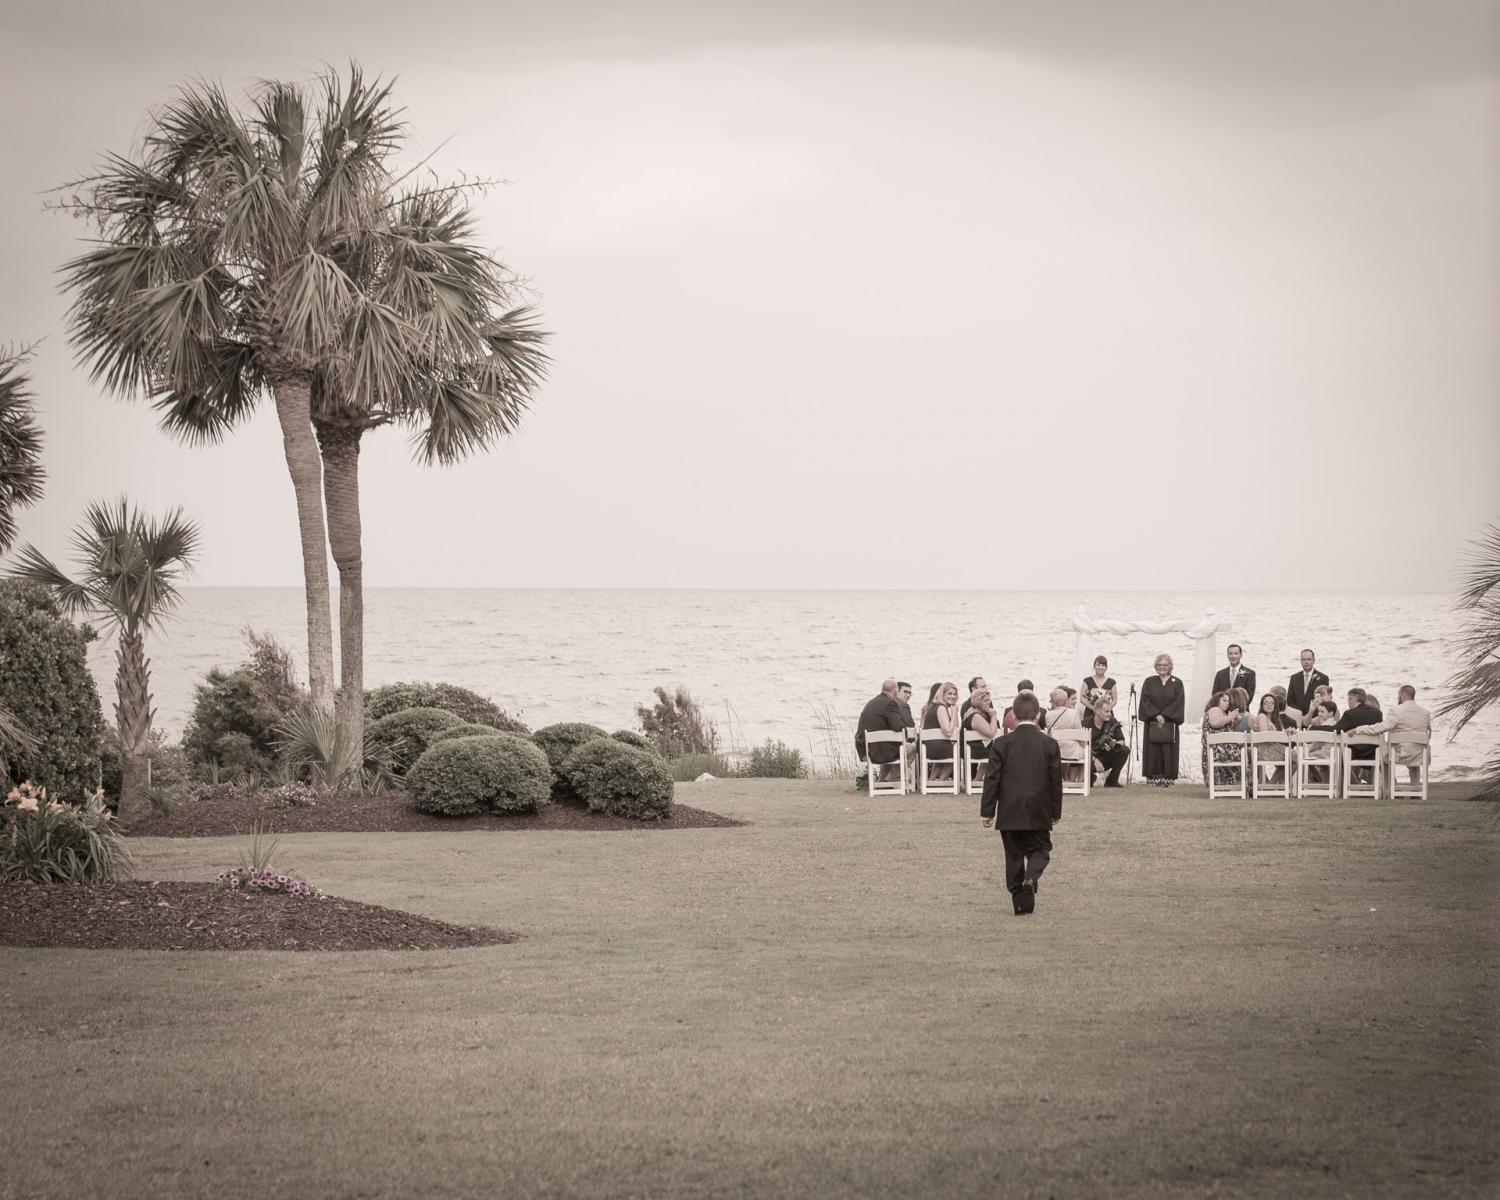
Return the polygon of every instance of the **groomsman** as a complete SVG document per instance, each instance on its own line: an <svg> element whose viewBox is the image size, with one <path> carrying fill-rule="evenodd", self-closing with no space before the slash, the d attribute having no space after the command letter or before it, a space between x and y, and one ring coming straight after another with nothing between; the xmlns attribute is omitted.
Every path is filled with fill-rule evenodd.
<svg viewBox="0 0 1500 1200"><path fill-rule="evenodd" d="M1321 685L1331 687L1329 677L1315 668L1315 653L1310 649L1303 649L1300 656L1302 671L1292 675L1288 683L1286 702L1288 708L1296 709L1299 715L1306 714L1310 709L1316 688Z"/></svg>
<svg viewBox="0 0 1500 1200"><path fill-rule="evenodd" d="M1238 644L1231 644L1227 649L1228 666L1218 671L1215 677L1213 688L1214 692L1228 691L1236 687L1243 687L1249 695L1253 711L1256 694L1256 672L1252 669L1242 665L1243 650Z"/></svg>
<svg viewBox="0 0 1500 1200"><path fill-rule="evenodd" d="M1017 916L1034 912L1038 879L1049 863L1052 846L1050 829L1062 816L1062 766L1058 743L1036 728L1040 705L1034 693L1028 691L1017 695L1012 708L1017 724L1014 731L991 742L980 813L986 828L993 825L1000 830L1004 852L1006 884Z"/></svg>

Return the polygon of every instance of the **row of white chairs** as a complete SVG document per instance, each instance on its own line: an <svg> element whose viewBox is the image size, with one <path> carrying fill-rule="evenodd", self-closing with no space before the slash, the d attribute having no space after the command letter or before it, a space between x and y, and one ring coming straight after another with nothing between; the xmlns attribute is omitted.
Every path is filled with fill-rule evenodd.
<svg viewBox="0 0 1500 1200"><path fill-rule="evenodd" d="M865 733L866 745L896 743L899 755L895 763L870 765L869 788L871 795L905 795L911 783L919 794L976 794L982 792L990 742L977 732L965 731L961 738L950 738L939 729L877 731ZM1049 735L1061 743L1079 745L1072 758L1064 750L1063 789L1065 794L1089 796L1091 779L1091 735L1088 729L1051 730ZM932 748L941 744L951 748L945 757L933 756ZM881 779L881 767L899 766L892 778Z"/></svg>
<svg viewBox="0 0 1500 1200"><path fill-rule="evenodd" d="M1210 798L1245 798L1252 780L1255 795L1267 798L1281 797L1371 799L1383 796L1427 800L1431 757L1430 734L1391 735L1331 732L1322 729L1278 732L1210 732L1205 736L1209 748L1207 784ZM1401 750L1419 746L1421 751L1416 763L1398 762ZM1217 746L1235 746L1237 754L1226 761L1214 760ZM1355 758L1355 747L1375 747L1374 758ZM1408 766L1418 767L1417 780L1411 781ZM1220 783L1220 772L1229 778Z"/></svg>

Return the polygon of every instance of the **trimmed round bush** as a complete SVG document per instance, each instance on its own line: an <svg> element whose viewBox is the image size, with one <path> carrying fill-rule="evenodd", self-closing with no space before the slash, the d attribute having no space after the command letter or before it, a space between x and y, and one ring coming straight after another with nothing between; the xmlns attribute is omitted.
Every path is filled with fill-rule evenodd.
<svg viewBox="0 0 1500 1200"><path fill-rule="evenodd" d="M628 730L620 730L608 735L613 739L627 745L653 753L656 753L655 749L647 739L640 733Z"/></svg>
<svg viewBox="0 0 1500 1200"><path fill-rule="evenodd" d="M446 710L434 708L412 708L393 713L371 723L366 730L367 740L388 747L390 751L392 774L399 778L404 777L412 766L428 749L437 733L462 725L459 718Z"/></svg>
<svg viewBox="0 0 1500 1200"><path fill-rule="evenodd" d="M507 714L486 697L458 685L418 681L390 684L365 692L365 715L367 721L374 722L401 711L416 708L433 708L453 713L463 723L484 724L503 731L525 735L531 732L523 723Z"/></svg>
<svg viewBox="0 0 1500 1200"><path fill-rule="evenodd" d="M670 817L672 813L674 785L671 772L660 756L610 738L588 741L571 754L562 768L569 786L593 810L611 815L643 820L655 820Z"/></svg>
<svg viewBox="0 0 1500 1200"><path fill-rule="evenodd" d="M434 743L412 766L406 777L406 787L418 808L427 812L455 816L483 812L530 812L551 802L552 774L544 754L532 742L516 734L493 733L488 736L456 737Z"/></svg>
<svg viewBox="0 0 1500 1200"><path fill-rule="evenodd" d="M479 723L463 723L452 727L440 730L429 739L429 745L455 738L482 736L493 736L499 733L506 733L515 736L529 737L529 735L517 734L513 731L500 730L493 726Z"/></svg>
<svg viewBox="0 0 1500 1200"><path fill-rule="evenodd" d="M592 725L583 723L559 723L537 730L533 735L534 743L544 751L555 776L563 781L562 766L572 753L587 742L608 737L604 730Z"/></svg>

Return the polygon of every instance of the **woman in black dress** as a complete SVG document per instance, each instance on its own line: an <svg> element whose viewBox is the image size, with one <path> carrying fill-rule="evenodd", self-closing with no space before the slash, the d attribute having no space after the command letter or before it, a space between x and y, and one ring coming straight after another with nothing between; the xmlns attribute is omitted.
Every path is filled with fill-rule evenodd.
<svg viewBox="0 0 1500 1200"><path fill-rule="evenodd" d="M926 742L926 756L929 761L951 762L954 756L954 739L959 728L957 704L958 692L955 684L948 682L941 685L934 685L934 699L925 706L923 713L922 728L926 730L938 729L944 734L944 739ZM933 779L947 779L952 777L953 767L949 765L935 769Z"/></svg>
<svg viewBox="0 0 1500 1200"><path fill-rule="evenodd" d="M1173 663L1169 654L1158 654L1155 663L1155 674L1143 683L1138 713L1143 726L1142 770L1149 782L1171 783L1178 778L1179 740L1180 727L1185 719L1185 691L1182 682L1172 674Z"/></svg>
<svg viewBox="0 0 1500 1200"><path fill-rule="evenodd" d="M1100 655L1094 660L1093 675L1084 679L1079 693L1084 707L1082 723L1086 728L1093 719L1095 701L1106 697L1111 706L1118 704L1117 683L1107 675L1108 662L1105 656Z"/></svg>

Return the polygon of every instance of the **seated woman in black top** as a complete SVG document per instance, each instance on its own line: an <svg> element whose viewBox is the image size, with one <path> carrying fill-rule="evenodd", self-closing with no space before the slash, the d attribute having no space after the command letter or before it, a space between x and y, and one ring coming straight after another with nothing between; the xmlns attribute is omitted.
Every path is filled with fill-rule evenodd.
<svg viewBox="0 0 1500 1200"><path fill-rule="evenodd" d="M1093 675L1084 679L1079 693L1084 709L1082 716L1082 724L1087 727L1092 719L1094 710L1100 698L1107 698L1112 708L1118 701L1116 681L1108 676L1108 659L1101 655L1095 658Z"/></svg>
<svg viewBox="0 0 1500 1200"><path fill-rule="evenodd" d="M951 739L955 738L959 727L957 710L958 690L954 683L946 682L936 689L936 699L926 705L923 710L922 729L927 730L940 730L945 738L923 742L928 760L952 760L954 756L954 743ZM953 766L947 765L935 769L933 779L947 779L952 777Z"/></svg>

